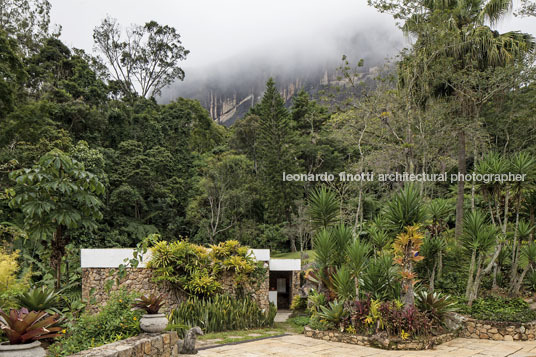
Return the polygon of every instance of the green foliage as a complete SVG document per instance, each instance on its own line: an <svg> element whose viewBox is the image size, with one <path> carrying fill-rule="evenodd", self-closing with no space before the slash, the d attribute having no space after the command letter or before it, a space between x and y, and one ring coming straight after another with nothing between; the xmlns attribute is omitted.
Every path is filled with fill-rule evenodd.
<svg viewBox="0 0 536 357"><path fill-rule="evenodd" d="M22 307L26 308L31 311L44 311L50 314L55 313L59 313L57 307L59 302L59 298L60 294L53 289L48 288L45 286L38 288L34 288L29 290L21 295L17 297L18 304Z"/></svg>
<svg viewBox="0 0 536 357"><path fill-rule="evenodd" d="M122 30L116 19L108 17L102 21L101 25L94 29L93 37L96 47L104 56L107 62L113 69L110 73L115 80L120 84L125 94L136 93L143 97L154 97L160 94L162 89L178 79L183 81L185 73L178 65L180 61L185 60L189 52L181 44L180 35L172 26L160 25L154 21L147 22L144 26L139 25L131 26L127 31L125 40L122 39Z"/></svg>
<svg viewBox="0 0 536 357"><path fill-rule="evenodd" d="M335 301L329 302L328 306L320 305L320 311L317 316L322 320L332 325L337 327L345 316L346 312L344 308L344 303L336 300Z"/></svg>
<svg viewBox="0 0 536 357"><path fill-rule="evenodd" d="M108 300L107 304L97 315L85 314L78 318L73 326L65 336L49 347L49 353L53 356L67 356L88 349L128 338L140 334L139 321L142 314L141 310L132 310L132 305L135 300L135 295L122 290L112 294Z"/></svg>
<svg viewBox="0 0 536 357"><path fill-rule="evenodd" d="M295 295L292 300L290 308L293 312L305 310L307 307L307 298L303 297L299 295Z"/></svg>
<svg viewBox="0 0 536 357"><path fill-rule="evenodd" d="M466 305L465 301L460 301L458 307L461 312L467 314L476 319L483 320L517 322L528 322L536 319L536 312L530 309L529 305L522 298L504 298L491 296L484 298L479 298L474 301L471 307Z"/></svg>
<svg viewBox="0 0 536 357"><path fill-rule="evenodd" d="M153 255L146 266L153 269L155 280L159 282L168 282L174 287L195 295L210 297L221 291L221 284L218 279L225 273L231 275L238 289L261 284L265 276L265 270L260 262L256 262L249 252L249 248L241 246L238 241L227 241L212 246L208 249L182 240L171 243L164 241L157 242L151 249Z"/></svg>
<svg viewBox="0 0 536 357"><path fill-rule="evenodd" d="M2 248L0 248L0 308L6 309L14 307L17 305L16 301L16 297L26 291L29 286L31 275L31 271L27 271L21 278L18 278L18 273L20 268L17 260L21 252L17 251L9 253Z"/></svg>
<svg viewBox="0 0 536 357"><path fill-rule="evenodd" d="M157 296L157 295L152 294L149 296L142 296L135 300L133 307L136 308L141 309L147 312L147 314L158 314L159 310L163 305L163 298L164 298L163 294Z"/></svg>
<svg viewBox="0 0 536 357"><path fill-rule="evenodd" d="M383 301L397 299L400 297L401 286L400 279L400 275L394 265L392 256L387 253L383 253L383 254L370 260L361 277L360 288L361 286L360 294L369 293L373 299Z"/></svg>
<svg viewBox="0 0 536 357"><path fill-rule="evenodd" d="M352 300L356 295L356 291L355 282L353 277L349 269L344 265L337 269L336 273L332 277L333 281L333 285L338 298L343 302Z"/></svg>
<svg viewBox="0 0 536 357"><path fill-rule="evenodd" d="M312 315L316 315L320 310L321 312L321 306L326 306L327 302L327 298L326 297L323 293L315 291L316 290L311 290L308 296L307 305L308 305L308 309L311 313Z"/></svg>
<svg viewBox="0 0 536 357"><path fill-rule="evenodd" d="M13 345L28 343L39 340L49 338L54 338L60 336L59 332L63 329L58 325L59 321L59 315L57 314L51 316L43 311L28 311L25 307L19 310L11 309L8 314L0 310L0 317L3 317L0 321L0 329L6 334L10 344Z"/></svg>
<svg viewBox="0 0 536 357"><path fill-rule="evenodd" d="M15 182L15 186L11 193L10 207L21 209L24 216L24 225L32 238L37 240L48 241L50 246L52 266L56 269L56 288L60 288L61 278L61 265L67 243L68 231L81 227L89 230L97 228L96 220L102 218L101 208L102 204L98 196L104 194L104 186L95 175L85 170L83 165L59 150L53 150L40 158L38 163L31 168L22 169L11 172L9 176Z"/></svg>
<svg viewBox="0 0 536 357"><path fill-rule="evenodd" d="M384 216L390 227L397 232L401 232L405 227L414 225L423 222L425 215L425 211L420 193L416 185L407 184L403 189L395 194L392 200L388 202L385 209Z"/></svg>
<svg viewBox="0 0 536 357"><path fill-rule="evenodd" d="M416 294L416 305L418 310L426 314L433 324L439 326L443 324L445 315L449 312L456 311L456 301L452 300L450 296L439 293L438 292L430 293L425 290L422 290Z"/></svg>
<svg viewBox="0 0 536 357"><path fill-rule="evenodd" d="M259 307L255 301L247 297L242 299L238 299L227 295L216 295L210 298L205 298L191 297L182 303L176 308L171 311L168 318L172 327L175 326L186 326L190 328L198 325L205 333L273 326L273 322L277 311L274 305L270 305L269 311L265 311Z"/></svg>
<svg viewBox="0 0 536 357"><path fill-rule="evenodd" d="M337 222L339 214L339 203L334 192L323 187L322 187L310 193L308 211L314 226L318 229L323 228L325 229Z"/></svg>

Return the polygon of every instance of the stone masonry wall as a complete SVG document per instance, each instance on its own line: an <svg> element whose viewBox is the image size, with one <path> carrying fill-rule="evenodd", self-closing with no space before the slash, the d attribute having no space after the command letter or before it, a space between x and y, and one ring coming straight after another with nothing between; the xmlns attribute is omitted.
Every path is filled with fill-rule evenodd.
<svg viewBox="0 0 536 357"><path fill-rule="evenodd" d="M500 341L535 340L536 332L536 322L519 323L513 322L507 322L485 321L477 320L470 318L465 318L461 329L459 333L460 337L496 340Z"/></svg>
<svg viewBox="0 0 536 357"><path fill-rule="evenodd" d="M70 356L71 357L174 357L179 355L177 343L178 337L176 331L157 334L141 334L137 336L81 352Z"/></svg>
<svg viewBox="0 0 536 357"><path fill-rule="evenodd" d="M119 280L119 284L115 284L118 268L82 268L82 297L87 301L94 301L94 303L87 308L93 312L97 312L101 307L105 305L111 293L124 287L129 291L138 293L143 295L158 294L164 294L164 304L162 311L167 312L175 307L186 298L186 295L178 293L167 285L154 283L151 269L145 268L127 268L125 277ZM269 288L268 269L266 279L258 286L239 286L255 299L261 308L266 309L269 307L268 293ZM224 275L221 281L222 285L223 291L232 295L237 294L238 288L234 282L231 275ZM113 284L106 282L112 280ZM107 289L107 284L110 288L109 292Z"/></svg>
<svg viewBox="0 0 536 357"><path fill-rule="evenodd" d="M355 334L343 333L336 331L324 331L314 330L307 326L304 329L305 336L326 341L337 342L366 346L377 347L390 350L419 350L430 349L437 345L450 341L456 337L456 333L449 333L437 336L432 336L417 340L403 340L399 338L378 338L374 336L368 337Z"/></svg>
<svg viewBox="0 0 536 357"><path fill-rule="evenodd" d="M300 271L292 271L291 286L291 294L290 298L291 300L290 302L292 303L292 299L296 296L300 296L300 289L301 285L300 280Z"/></svg>

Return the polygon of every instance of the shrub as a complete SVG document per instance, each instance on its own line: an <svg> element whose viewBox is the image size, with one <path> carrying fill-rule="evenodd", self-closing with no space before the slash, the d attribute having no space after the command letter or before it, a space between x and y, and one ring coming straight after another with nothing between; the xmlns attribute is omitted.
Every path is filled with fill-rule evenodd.
<svg viewBox="0 0 536 357"><path fill-rule="evenodd" d="M156 282L167 282L177 289L202 297L209 297L221 292L221 284L219 280L224 272L231 273L236 286L246 286L252 284L260 284L265 279L266 271L261 262L256 262L250 254L248 247L243 247L236 241L227 241L213 246L209 249L182 240L171 243L164 241L156 242L152 249L152 256L147 266L153 269Z"/></svg>
<svg viewBox="0 0 536 357"><path fill-rule="evenodd" d="M299 295L295 295L292 300L290 308L293 311L301 311L306 309L307 307L307 298L302 297Z"/></svg>
<svg viewBox="0 0 536 357"><path fill-rule="evenodd" d="M199 298L194 296L183 302L176 308L171 311L169 318L171 326L179 326L181 331L184 326L191 327L200 326L205 333L254 328L273 326L275 315L277 311L272 303L268 311L261 309L255 301L249 298L238 299L228 295L217 295L211 298Z"/></svg>
<svg viewBox="0 0 536 357"><path fill-rule="evenodd" d="M16 297L24 292L28 287L31 276L31 271L29 271L21 278L17 280L17 273L19 270L19 266L17 260L19 256L19 252L15 251L11 253L6 252L3 248L0 247L0 307L5 309L12 308L17 306Z"/></svg>
<svg viewBox="0 0 536 357"><path fill-rule="evenodd" d="M486 297L486 298L475 299L471 307L465 305L464 301L459 301L458 304L461 312L467 314L476 319L482 320L516 322L527 322L536 320L536 311L530 309L529 304L520 298L510 298L506 299L498 297Z"/></svg>
<svg viewBox="0 0 536 357"><path fill-rule="evenodd" d="M57 292L53 289L48 288L44 286L43 287L30 289L30 290L17 297L17 300L20 306L24 307L31 311L45 311L49 313L59 313L56 307L58 300L59 296Z"/></svg>
<svg viewBox="0 0 536 357"><path fill-rule="evenodd" d="M346 312L344 308L344 303L336 300L329 303L327 307L325 306L320 306L321 311L317 313L319 317L322 321L323 320L332 325L337 327L342 321Z"/></svg>
<svg viewBox="0 0 536 357"><path fill-rule="evenodd" d="M452 300L449 296L437 292L429 293L423 290L419 292L416 296L416 304L419 310L427 315L434 325L438 326L442 326L446 313L456 310L456 302Z"/></svg>
<svg viewBox="0 0 536 357"><path fill-rule="evenodd" d="M86 314L82 315L74 325L67 335L56 343L50 346L49 353L52 356L67 356L81 351L128 338L140 334L139 321L143 311L132 310L131 307L135 300L135 295L122 290L112 294L106 306L98 314L92 315Z"/></svg>

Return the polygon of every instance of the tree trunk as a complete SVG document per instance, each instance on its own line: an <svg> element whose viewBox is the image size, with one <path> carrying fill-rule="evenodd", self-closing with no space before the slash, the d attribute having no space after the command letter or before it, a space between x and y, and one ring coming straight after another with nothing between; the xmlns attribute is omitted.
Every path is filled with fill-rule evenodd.
<svg viewBox="0 0 536 357"><path fill-rule="evenodd" d="M429 291L432 293L434 292L435 284L436 269L438 264L437 259L436 261L434 264L434 265L431 276L430 277Z"/></svg>
<svg viewBox="0 0 536 357"><path fill-rule="evenodd" d="M477 298L480 284L482 276L482 255L479 255L477 262L476 268L477 268L476 274L473 283L473 285L470 291L468 299L468 306L472 306L473 301Z"/></svg>
<svg viewBox="0 0 536 357"><path fill-rule="evenodd" d="M465 292L466 299L469 299L470 292L473 284L475 266L476 256L476 250L473 250L470 263L468 279L466 287L466 294Z"/></svg>
<svg viewBox="0 0 536 357"><path fill-rule="evenodd" d="M62 225L58 225L53 235L51 263L56 272L56 289L60 289L61 285L61 264L64 253L63 234Z"/></svg>
<svg viewBox="0 0 536 357"><path fill-rule="evenodd" d="M464 205L464 177L460 177L462 178L458 182L457 198L456 207L456 216L455 233L455 237L458 238L462 235L463 231ZM466 174L466 163L465 140L465 133L463 129L458 130L458 169L459 173L463 176Z"/></svg>
<svg viewBox="0 0 536 357"><path fill-rule="evenodd" d="M516 218L514 232L514 239L512 251L512 259L511 274L511 280L512 284L516 280L518 273L517 271L519 262L519 251L517 241L518 236L519 214L521 202L521 194L519 193L517 198L516 207ZM523 244L519 241L519 245Z"/></svg>

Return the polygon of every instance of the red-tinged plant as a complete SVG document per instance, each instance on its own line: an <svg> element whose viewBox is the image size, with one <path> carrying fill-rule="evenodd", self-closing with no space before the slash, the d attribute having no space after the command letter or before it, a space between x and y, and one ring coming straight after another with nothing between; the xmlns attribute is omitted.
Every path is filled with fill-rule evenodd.
<svg viewBox="0 0 536 357"><path fill-rule="evenodd" d="M63 329L57 325L59 322L59 314L49 315L43 311L33 311L29 312L25 307L19 310L11 309L8 315L0 309L0 315L4 320L0 319L0 328L6 335L11 345L29 343L41 339L59 337L58 332Z"/></svg>
<svg viewBox="0 0 536 357"><path fill-rule="evenodd" d="M163 300L164 296L162 294L158 296L152 294L149 296L143 296L139 298L135 301L134 307L145 310L149 314L158 314L159 310L163 305Z"/></svg>

